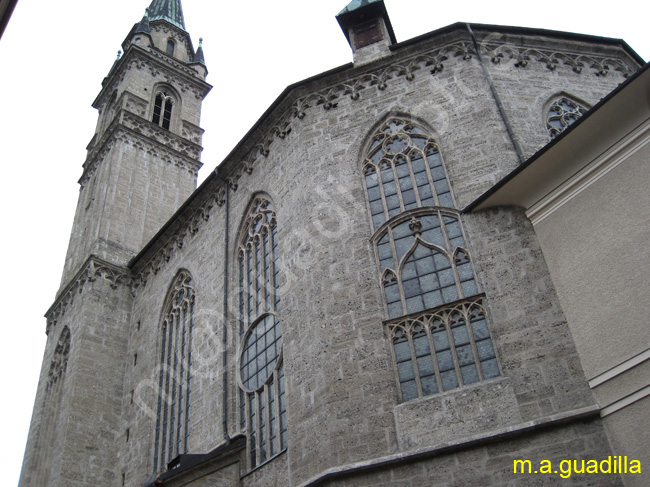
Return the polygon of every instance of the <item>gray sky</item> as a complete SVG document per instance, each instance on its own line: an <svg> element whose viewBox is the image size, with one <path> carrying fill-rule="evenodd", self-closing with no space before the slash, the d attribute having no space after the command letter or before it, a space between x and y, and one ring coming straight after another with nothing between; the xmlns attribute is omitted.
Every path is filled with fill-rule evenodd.
<svg viewBox="0 0 650 487"><path fill-rule="evenodd" d="M0 107L0 148L5 272L2 281L5 315L0 359L6 386L0 408L4 419L3 440L0 444L0 468L7 485L17 485L45 341L45 313L56 297L78 193L77 183L85 157L85 148L94 133L97 113L91 106L125 36L142 15L150 0L114 0L107 2L72 0L20 0L0 43L0 93L4 94ZM196 47L202 35L206 62L210 71L207 79L214 87L203 105L204 151L200 182L222 160L287 85L351 61L351 51L334 17L346 4L348 0L294 0L230 2L183 0L186 26ZM385 0L398 42L459 21L551 29L625 39L644 60L650 58L650 38L647 34L647 6L644 12L630 0L613 2L576 0L564 2L518 1L477 1L451 2L411 0Z"/></svg>

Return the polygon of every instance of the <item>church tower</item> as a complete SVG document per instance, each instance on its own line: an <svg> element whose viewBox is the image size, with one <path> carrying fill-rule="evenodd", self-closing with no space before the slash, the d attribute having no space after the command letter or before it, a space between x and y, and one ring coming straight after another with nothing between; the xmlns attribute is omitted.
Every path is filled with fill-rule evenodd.
<svg viewBox="0 0 650 487"><path fill-rule="evenodd" d="M180 0L153 0L141 21L135 24L122 44L123 51L111 68L93 105L99 112L95 134L89 144L80 181L80 192L60 287L55 302L47 313L47 342L19 486L113 486L121 484L117 472L118 444L125 439L120 423L126 365L137 363L137 356L127 356L130 317L132 302L130 271L126 265L159 230L194 191L199 168L203 130L199 126L202 101L212 87L205 80L207 73L201 42L196 50L186 29Z"/></svg>

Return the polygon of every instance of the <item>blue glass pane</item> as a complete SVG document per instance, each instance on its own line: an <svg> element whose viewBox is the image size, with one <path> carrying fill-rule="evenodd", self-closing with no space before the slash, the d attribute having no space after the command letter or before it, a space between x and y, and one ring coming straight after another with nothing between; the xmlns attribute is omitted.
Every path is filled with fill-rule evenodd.
<svg viewBox="0 0 650 487"><path fill-rule="evenodd" d="M451 286L455 284L455 278L453 273L451 269L446 269L438 272L438 276L440 283L440 287L446 287Z"/></svg>
<svg viewBox="0 0 650 487"><path fill-rule="evenodd" d="M389 318L395 318L402 315L402 313L403 315L401 302L394 302L396 303L388 304L388 312Z"/></svg>
<svg viewBox="0 0 650 487"><path fill-rule="evenodd" d="M474 357L472 352L471 345L467 344L456 348L456 352L458 359L460 367L474 363Z"/></svg>
<svg viewBox="0 0 650 487"><path fill-rule="evenodd" d="M422 232L422 237L426 242L437 245L445 249L446 244L441 228L437 227L438 228L433 228Z"/></svg>
<svg viewBox="0 0 650 487"><path fill-rule="evenodd" d="M413 339L414 349L415 349L416 357L421 357L425 355L429 355L430 353L428 338L425 334L420 334ZM420 369L420 373L423 374L423 373Z"/></svg>
<svg viewBox="0 0 650 487"><path fill-rule="evenodd" d="M448 339L447 331L443 329L435 332L432 334L434 345L436 351L443 351L449 349L450 347Z"/></svg>
<svg viewBox="0 0 650 487"><path fill-rule="evenodd" d="M405 338L400 341L394 341L394 347L396 362L399 363L411 360L411 354L409 344Z"/></svg>
<svg viewBox="0 0 650 487"><path fill-rule="evenodd" d="M457 270L460 280L463 281L473 279L473 274L471 266L469 263L467 263L463 264L457 265Z"/></svg>
<svg viewBox="0 0 650 487"><path fill-rule="evenodd" d="M414 191L410 189L402 193L403 201L405 209L406 210L411 209L417 207L417 202L416 200Z"/></svg>
<svg viewBox="0 0 650 487"><path fill-rule="evenodd" d="M407 221L400 224L393 228L392 233L393 231L393 236L396 240L397 239L408 236L412 236L413 232L409 227L409 221Z"/></svg>
<svg viewBox="0 0 650 487"><path fill-rule="evenodd" d="M472 326L474 335L474 337L477 342L484 339L489 338L489 332L485 320L481 319L480 321L476 321L472 322Z"/></svg>
<svg viewBox="0 0 650 487"><path fill-rule="evenodd" d="M404 294L407 299L421 294L421 290L418 279L411 279L403 281Z"/></svg>
<svg viewBox="0 0 650 487"><path fill-rule="evenodd" d="M451 266L449 260L446 256L439 252L435 252L434 256L434 260L436 265L436 268L441 270L444 269L449 269Z"/></svg>
<svg viewBox="0 0 650 487"><path fill-rule="evenodd" d="M379 214L377 214L372 216L373 226L374 230L376 230L385 222L385 218L383 212Z"/></svg>
<svg viewBox="0 0 650 487"><path fill-rule="evenodd" d="M397 194L397 190L395 182L391 180L388 181L390 182L385 182L383 186L385 196ZM391 178L392 176L392 171L391 173Z"/></svg>
<svg viewBox="0 0 650 487"><path fill-rule="evenodd" d="M426 308L431 308L436 307L444 303L441 292L439 291L433 291L427 293L423 296Z"/></svg>
<svg viewBox="0 0 650 487"><path fill-rule="evenodd" d="M391 285L387 285L385 288L386 299L389 306L393 303L400 301L399 289L396 283Z"/></svg>
<svg viewBox="0 0 650 487"><path fill-rule="evenodd" d="M447 183L446 179L441 179L443 180L435 181L434 183L434 187L437 194L440 195L446 193L450 191L449 186Z"/></svg>
<svg viewBox="0 0 650 487"><path fill-rule="evenodd" d="M496 359L492 359L481 363L481 367L483 372L484 378L487 379L499 376L498 365Z"/></svg>
<svg viewBox="0 0 650 487"><path fill-rule="evenodd" d="M453 201L451 195L451 193L446 193L438 196L440 206L450 207L454 207Z"/></svg>
<svg viewBox="0 0 650 487"><path fill-rule="evenodd" d="M477 369L474 363L470 365L461 366L461 373L464 385L468 385L479 381L479 377Z"/></svg>
<svg viewBox="0 0 650 487"><path fill-rule="evenodd" d="M476 344L478 352L479 360L482 361L486 361L495 357L495 353L490 339L486 339L477 343Z"/></svg>
<svg viewBox="0 0 650 487"><path fill-rule="evenodd" d="M478 289L476 284L475 281L471 280L465 282L461 284L461 286L464 296L470 296L474 295L478 293Z"/></svg>
<svg viewBox="0 0 650 487"><path fill-rule="evenodd" d="M438 388L435 376L431 375L431 376L421 378L421 382L423 395L429 395L433 394L438 393Z"/></svg>
<svg viewBox="0 0 650 487"><path fill-rule="evenodd" d="M386 197L386 201L387 209L389 210L389 214L390 216L392 210L399 209L400 207L399 199L397 195L391 195Z"/></svg>
<svg viewBox="0 0 650 487"><path fill-rule="evenodd" d="M402 397L403 401L407 401L418 397L417 388L415 381L411 381L400 384L401 386Z"/></svg>
<svg viewBox="0 0 650 487"><path fill-rule="evenodd" d="M406 300L407 308L407 313L414 313L420 311L424 309L423 301L421 296L417 296L415 297L409 298Z"/></svg>
<svg viewBox="0 0 650 487"><path fill-rule="evenodd" d="M432 170L430 170L433 181L437 181L439 180L446 179L446 176L442 167L443 166L438 166L436 167L430 169Z"/></svg>
<svg viewBox="0 0 650 487"><path fill-rule="evenodd" d="M417 359L417 362L419 370L420 376L428 376L434 374L434 369L432 359L430 355L426 355L428 356L421 357Z"/></svg>
<svg viewBox="0 0 650 487"><path fill-rule="evenodd" d="M447 351L437 352L436 355L438 362L440 372L454 369L454 365L452 355L450 350L445 350Z"/></svg>
<svg viewBox="0 0 650 487"><path fill-rule="evenodd" d="M430 291L436 290L440 288L439 282L435 274L430 274L420 278L420 284L422 292L426 293Z"/></svg>
<svg viewBox="0 0 650 487"><path fill-rule="evenodd" d="M435 272L434 260L430 255L431 251L425 253L429 254L425 258L421 258L415 261L417 271L420 276L428 274ZM426 248L422 247L423 251Z"/></svg>
<svg viewBox="0 0 650 487"><path fill-rule="evenodd" d="M395 168L397 175L400 180L400 185L403 185L402 181L408 180L410 186L410 170L405 160L401 159L395 162L396 165Z"/></svg>
<svg viewBox="0 0 650 487"><path fill-rule="evenodd" d="M371 202L376 200L380 200L381 198L380 190L379 190L378 186L374 186L376 187L368 188L367 193L368 191L368 198Z"/></svg>
<svg viewBox="0 0 650 487"><path fill-rule="evenodd" d="M421 150L423 151L426 144L427 139L422 137L412 136L412 140L413 144ZM420 157L422 156L417 153L411 156L414 157Z"/></svg>
<svg viewBox="0 0 650 487"><path fill-rule="evenodd" d="M414 373L411 360L396 364L397 365L400 382L404 382L410 380L414 378Z"/></svg>
<svg viewBox="0 0 650 487"><path fill-rule="evenodd" d="M455 370L450 370L439 374L441 375L442 387L444 391L450 390L458 387L458 381Z"/></svg>
<svg viewBox="0 0 650 487"><path fill-rule="evenodd" d="M450 239L450 249L454 249L458 247L464 247L464 240L462 236L462 235Z"/></svg>
<svg viewBox="0 0 650 487"><path fill-rule="evenodd" d="M406 262L403 268L402 275L402 279L405 280L409 280L414 278L417 276L416 267L414 263L415 262Z"/></svg>
<svg viewBox="0 0 650 487"><path fill-rule="evenodd" d="M384 206L383 208L383 203L381 200L378 200L370 202L370 206L371 214L374 215L382 215L383 218L383 212Z"/></svg>
<svg viewBox="0 0 650 487"><path fill-rule="evenodd" d="M454 301L459 299L458 292L455 286L454 286L442 289L443 298L446 303Z"/></svg>

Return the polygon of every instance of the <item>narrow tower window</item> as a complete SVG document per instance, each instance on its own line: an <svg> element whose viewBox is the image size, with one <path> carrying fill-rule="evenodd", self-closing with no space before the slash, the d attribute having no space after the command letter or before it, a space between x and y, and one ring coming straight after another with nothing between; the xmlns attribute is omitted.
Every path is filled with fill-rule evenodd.
<svg viewBox="0 0 650 487"><path fill-rule="evenodd" d="M166 53L171 56L173 56L175 48L175 44L173 40L169 39L167 42Z"/></svg>
<svg viewBox="0 0 650 487"><path fill-rule="evenodd" d="M167 130L171 129L170 128L173 104L173 98L165 92L162 91L157 94L155 99L153 116L152 121L156 124Z"/></svg>

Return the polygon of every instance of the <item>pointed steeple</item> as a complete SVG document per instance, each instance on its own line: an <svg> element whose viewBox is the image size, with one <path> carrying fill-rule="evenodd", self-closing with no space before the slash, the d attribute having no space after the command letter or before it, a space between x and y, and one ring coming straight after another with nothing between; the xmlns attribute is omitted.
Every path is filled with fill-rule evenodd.
<svg viewBox="0 0 650 487"><path fill-rule="evenodd" d="M195 53L193 59L193 63L199 63L205 66L205 62L204 57L203 50L202 46L203 38L199 38L199 44L198 48Z"/></svg>
<svg viewBox="0 0 650 487"><path fill-rule="evenodd" d="M184 18L182 10L181 1L179 0L152 0L152 1L149 7L149 21L164 20L184 30L185 30Z"/></svg>
<svg viewBox="0 0 650 487"><path fill-rule="evenodd" d="M149 9L147 8L144 15L142 19L138 25L135 31L135 35L140 33L145 34L151 34L149 23Z"/></svg>

